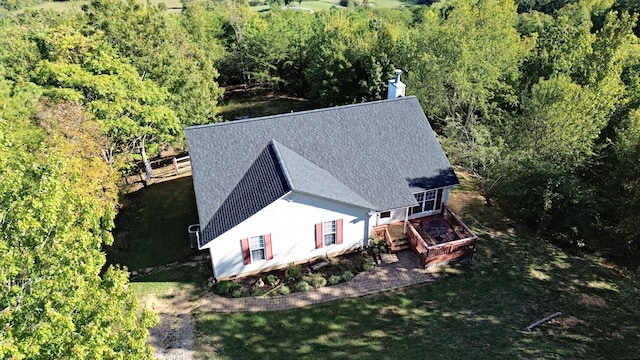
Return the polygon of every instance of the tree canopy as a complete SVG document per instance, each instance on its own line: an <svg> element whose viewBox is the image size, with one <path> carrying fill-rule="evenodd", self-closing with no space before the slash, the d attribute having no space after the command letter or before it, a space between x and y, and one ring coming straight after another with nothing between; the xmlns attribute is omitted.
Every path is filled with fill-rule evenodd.
<svg viewBox="0 0 640 360"><path fill-rule="evenodd" d="M151 313L139 313L135 299L126 287L126 272L116 267L105 269L101 246L110 243L117 198L116 178L139 160L170 146L184 147L184 126L221 121L217 111L225 86L250 93L270 92L309 98L318 108L381 99L395 68L402 68L408 95L417 96L453 164L475 177L486 199L537 230L538 236L570 246L587 246L609 254L621 254L639 264L640 164L640 50L637 1L449 0L401 9L375 9L365 5L310 13L273 6L267 13L257 13L245 1L184 1L182 14L168 14L164 8L131 0L91 0L80 10L61 12L27 10L0 14L0 179L0 296L4 307L0 309L0 358L147 358L146 330L154 322ZM0 6L12 10L32 2L4 0Z"/></svg>

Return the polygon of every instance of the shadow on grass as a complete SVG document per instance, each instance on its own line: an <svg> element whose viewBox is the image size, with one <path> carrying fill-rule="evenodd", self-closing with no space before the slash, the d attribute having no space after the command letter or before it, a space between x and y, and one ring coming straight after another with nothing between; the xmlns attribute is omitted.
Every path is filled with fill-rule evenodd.
<svg viewBox="0 0 640 360"><path fill-rule="evenodd" d="M252 118L264 116L274 115L313 109L315 106L312 102L302 99L270 94L264 94L260 95L231 95L219 105L219 115L226 121L244 118Z"/></svg>
<svg viewBox="0 0 640 360"><path fill-rule="evenodd" d="M183 265L174 267L145 276L139 276L132 280L130 285L140 300L152 294L161 299L170 299L174 297L177 291L182 291L186 292L187 296L192 299L197 299L204 293L208 279L212 276L212 270L209 262L199 262L193 266Z"/></svg>
<svg viewBox="0 0 640 360"><path fill-rule="evenodd" d="M124 196L122 200L124 206L115 219L114 244L106 249L108 264L121 264L131 270L166 264L183 259L197 252L190 248L190 242L187 227L198 222L194 191L191 177L184 177L175 180L154 184Z"/></svg>
<svg viewBox="0 0 640 360"><path fill-rule="evenodd" d="M438 359L465 358L475 359L498 358L610 358L614 353L616 358L636 358L640 347L637 342L639 313L636 307L619 289L626 280L613 268L594 256L581 257L564 253L557 248L535 238L530 230L517 226L494 209L472 201L462 212L464 219L480 237L475 265L441 268L438 281L433 284L361 298L343 300L284 312L223 314L194 313L198 331L197 346L202 356L221 359L307 358L312 359L342 358L363 359L434 358ZM530 331L524 330L527 325L556 311L561 311L563 315Z"/></svg>

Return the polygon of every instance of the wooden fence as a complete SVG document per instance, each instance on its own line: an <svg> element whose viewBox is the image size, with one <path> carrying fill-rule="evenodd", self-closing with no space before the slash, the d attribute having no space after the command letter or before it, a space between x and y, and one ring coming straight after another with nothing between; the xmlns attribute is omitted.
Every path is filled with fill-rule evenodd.
<svg viewBox="0 0 640 360"><path fill-rule="evenodd" d="M185 157L175 158L173 159L173 163L176 176L177 175L181 173L191 171L191 166L190 157L188 156L183 156Z"/></svg>

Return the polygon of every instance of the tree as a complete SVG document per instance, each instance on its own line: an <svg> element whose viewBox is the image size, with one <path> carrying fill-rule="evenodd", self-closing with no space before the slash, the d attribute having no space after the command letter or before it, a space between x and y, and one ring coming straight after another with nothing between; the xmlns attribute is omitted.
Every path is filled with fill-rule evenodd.
<svg viewBox="0 0 640 360"><path fill-rule="evenodd" d="M96 189L84 189L85 185L96 179L86 180L95 172L83 172L84 167L72 166L72 161L82 162L83 156L69 161L73 154L64 151L81 148L81 144L73 144L73 140L54 135L59 130L51 128L51 137L24 118L3 116L0 120L0 232L0 302L2 306L0 313L0 357L40 359L65 358L108 358L141 359L151 358L151 351L146 345L147 329L155 323L153 314L144 310L140 315L135 297L127 288L127 273L112 267L101 273L105 259L100 247L111 242L110 230L113 225L113 203L105 196L101 201L96 195ZM6 94L0 96L2 102L15 105L20 102L7 102ZM20 114L26 111L11 111L10 114ZM75 119L60 119L63 124Z"/></svg>
<svg viewBox="0 0 640 360"><path fill-rule="evenodd" d="M369 100L380 99L386 92L388 74L392 71L389 55L392 50L388 48L388 33L384 33L385 24L373 15L370 19L366 10L359 10L355 12L339 11L326 12L316 17L312 25L313 35L309 43L308 57L309 61L305 73L306 80L309 85L308 97L316 99L319 104L327 106L361 102Z"/></svg>
<svg viewBox="0 0 640 360"><path fill-rule="evenodd" d="M221 56L212 43L202 47L190 37L183 27L184 22L151 5L145 7L137 0L93 0L82 8L87 16L84 20L91 30L90 34L103 35L120 57L126 58L135 67L141 79L152 81L167 92L166 106L174 112L182 126L217 122L215 110L217 103L223 92L217 83L218 72L213 63Z"/></svg>
<svg viewBox="0 0 640 360"><path fill-rule="evenodd" d="M303 94L308 90L304 77L304 73L309 59L307 58L308 44L311 37L311 26L312 16L303 11L297 11L273 9L267 14L260 17L253 17L248 21L245 29L247 69L251 77L251 83L272 90L284 90L293 94Z"/></svg>
<svg viewBox="0 0 640 360"><path fill-rule="evenodd" d="M594 189L586 183L580 175L588 167L595 153L595 143L601 131L607 123L603 113L598 114L598 100L595 92L587 86L581 86L572 82L566 75L548 80L541 80L523 100L524 114L513 121L508 139L511 149L504 165L509 177L501 184L500 189L503 205L531 223L535 224L540 232L553 232L555 238L578 236L577 227L586 228L594 221L597 208L595 203Z"/></svg>
<svg viewBox="0 0 640 360"><path fill-rule="evenodd" d="M486 1L482 2L462 0L453 2L439 8L435 6L421 13L414 28L405 33L398 47L402 56L401 67L407 71L407 80L410 91L419 98L425 112L434 124L437 131L443 131L445 136L443 146L453 162L472 174L479 182L486 200L490 204L491 193L495 183L504 177L499 167L504 149L504 124L508 122L507 111L517 105L516 89L520 66L534 43L531 39L522 39L515 29L517 17L515 6L512 1Z"/></svg>
<svg viewBox="0 0 640 360"><path fill-rule="evenodd" d="M615 129L628 111L627 104L632 93L625 89L624 74L638 60L633 49L637 40L632 33L636 17L609 11L606 2L594 1L568 5L558 11L555 17L537 14L523 15L520 26L527 34L538 37L536 48L524 65L520 108L516 117L506 126L505 137L509 155L505 162L505 171L508 175L498 191L504 208L510 209L532 224L536 224L539 231L568 243L595 243L584 239L602 237L592 235L601 229L602 219L619 216L618 209L608 205L611 189L607 184L611 182L611 171L607 163L616 163L617 156L610 154L611 143L617 137ZM600 26L594 29L593 18L601 18ZM603 206L611 210L603 214Z"/></svg>
<svg viewBox="0 0 640 360"><path fill-rule="evenodd" d="M161 144L172 141L180 128L179 120L167 104L168 95L165 89L157 86L153 81L142 78L130 64L116 56L112 48L98 35L86 37L69 28L54 29L41 40L48 51L33 73L33 81L45 89L45 95L55 100L82 101L101 125L111 143L104 151L104 156L111 164L114 160L114 153L139 151L144 161L146 157L146 150L149 145L156 148Z"/></svg>
<svg viewBox="0 0 640 360"><path fill-rule="evenodd" d="M607 239L611 242L608 247L623 250L637 259L640 246L640 230L638 226L640 222L640 176L640 130L640 109L636 109L630 113L626 122L619 128L614 150L616 157L610 169L608 182L605 188L609 195L606 199L616 199L612 201L606 201L605 205L606 211L603 217L605 224L604 228L610 235Z"/></svg>

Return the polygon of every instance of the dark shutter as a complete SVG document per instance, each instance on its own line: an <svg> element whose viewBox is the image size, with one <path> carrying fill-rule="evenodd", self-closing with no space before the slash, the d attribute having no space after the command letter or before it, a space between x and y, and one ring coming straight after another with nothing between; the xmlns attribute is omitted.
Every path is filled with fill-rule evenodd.
<svg viewBox="0 0 640 360"><path fill-rule="evenodd" d="M316 248L322 248L323 246L323 223L318 223L315 225L316 243Z"/></svg>
<svg viewBox="0 0 640 360"><path fill-rule="evenodd" d="M439 189L437 190L436 205L435 210L440 210L441 208L442 203L443 189Z"/></svg>
<svg viewBox="0 0 640 360"><path fill-rule="evenodd" d="M266 260L270 260L273 259L272 245L271 242L271 234L265 234L264 236L265 244Z"/></svg>
<svg viewBox="0 0 640 360"><path fill-rule="evenodd" d="M241 245L243 256L245 266L246 265L251 264L251 256L249 246L248 238L246 238L241 240Z"/></svg>
<svg viewBox="0 0 640 360"><path fill-rule="evenodd" d="M336 220L336 244L342 244L343 242L343 219L340 219Z"/></svg>

